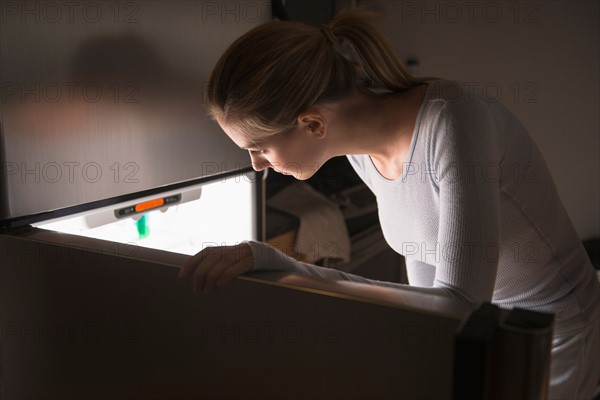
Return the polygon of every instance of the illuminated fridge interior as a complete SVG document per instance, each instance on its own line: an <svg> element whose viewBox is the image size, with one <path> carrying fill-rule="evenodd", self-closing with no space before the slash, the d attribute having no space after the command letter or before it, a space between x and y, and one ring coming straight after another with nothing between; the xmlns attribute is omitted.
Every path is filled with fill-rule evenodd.
<svg viewBox="0 0 600 400"><path fill-rule="evenodd" d="M193 185L177 190L169 190L156 195L147 196L63 218L32 224L36 227L49 230L183 254L192 255L206 247L218 245L231 245L246 240L257 240L257 194L256 175L253 171L219 178L200 184Z"/></svg>

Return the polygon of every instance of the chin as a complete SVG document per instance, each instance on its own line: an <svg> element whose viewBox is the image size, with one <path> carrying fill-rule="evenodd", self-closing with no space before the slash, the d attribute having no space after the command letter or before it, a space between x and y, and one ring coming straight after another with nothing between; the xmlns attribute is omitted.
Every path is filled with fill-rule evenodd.
<svg viewBox="0 0 600 400"><path fill-rule="evenodd" d="M302 174L296 174L298 173L291 174L292 176L298 180L305 181L303 180L307 180L314 176L317 171L310 171L310 172Z"/></svg>
<svg viewBox="0 0 600 400"><path fill-rule="evenodd" d="M314 175L314 173L304 174L300 174L296 172L285 172L282 170L273 170L276 172L283 175L293 177L298 180L306 180L310 178L310 177Z"/></svg>
<svg viewBox="0 0 600 400"><path fill-rule="evenodd" d="M306 180L310 178L310 177L315 174L305 175L300 175L296 173L287 173L280 171L275 171L281 174L286 176L290 176L298 180Z"/></svg>
<svg viewBox="0 0 600 400"><path fill-rule="evenodd" d="M287 176L291 176L298 180L304 181L309 179L314 176L317 171L318 170L310 169L303 170L297 171L299 170L295 168L291 168L288 170L274 170L274 171Z"/></svg>

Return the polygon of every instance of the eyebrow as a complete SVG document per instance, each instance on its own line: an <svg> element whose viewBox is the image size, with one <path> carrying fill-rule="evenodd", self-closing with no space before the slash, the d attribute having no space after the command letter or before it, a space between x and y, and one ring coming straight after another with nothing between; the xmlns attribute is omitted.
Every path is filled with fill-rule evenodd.
<svg viewBox="0 0 600 400"><path fill-rule="evenodd" d="M261 148L258 143L253 142L249 144L246 144L240 147L240 149L244 150L261 149Z"/></svg>

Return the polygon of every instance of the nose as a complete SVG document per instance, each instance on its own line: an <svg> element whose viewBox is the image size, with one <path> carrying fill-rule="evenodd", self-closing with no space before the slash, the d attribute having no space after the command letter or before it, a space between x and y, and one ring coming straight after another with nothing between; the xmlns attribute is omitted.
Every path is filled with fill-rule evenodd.
<svg viewBox="0 0 600 400"><path fill-rule="evenodd" d="M254 170L257 171L261 171L271 166L271 165L268 160L265 159L260 157L252 152L250 152L251 162Z"/></svg>

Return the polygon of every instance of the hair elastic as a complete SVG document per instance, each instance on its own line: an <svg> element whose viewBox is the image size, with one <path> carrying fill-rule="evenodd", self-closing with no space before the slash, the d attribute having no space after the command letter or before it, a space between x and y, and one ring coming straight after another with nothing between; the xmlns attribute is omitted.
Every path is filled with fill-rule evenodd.
<svg viewBox="0 0 600 400"><path fill-rule="evenodd" d="M333 45L337 44L338 40L337 38L331 30L329 26L327 25L322 25L320 29L321 31L331 44Z"/></svg>

